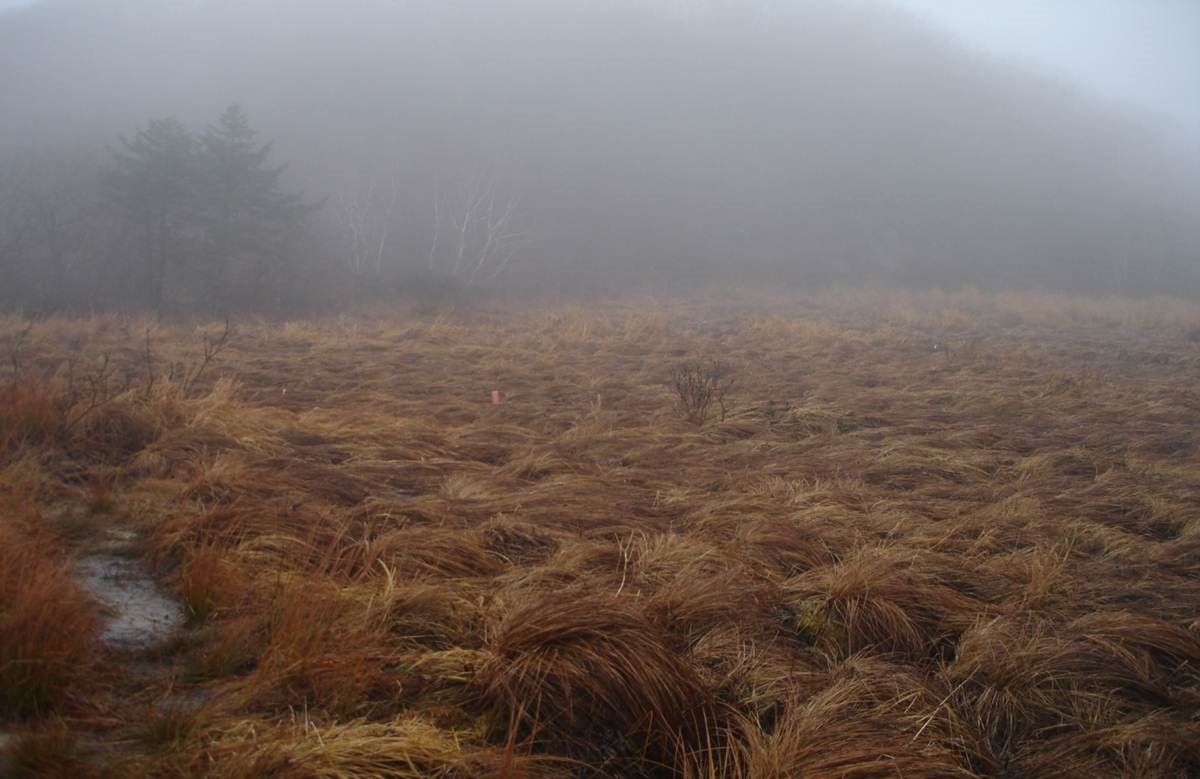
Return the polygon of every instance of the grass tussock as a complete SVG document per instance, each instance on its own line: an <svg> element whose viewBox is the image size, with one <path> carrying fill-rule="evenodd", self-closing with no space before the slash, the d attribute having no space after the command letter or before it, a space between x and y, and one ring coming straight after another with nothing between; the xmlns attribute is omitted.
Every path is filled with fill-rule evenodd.
<svg viewBox="0 0 1200 779"><path fill-rule="evenodd" d="M6 769L4 775L13 779L92 779L101 775L87 759L78 742L77 736L63 721L51 721L35 729L25 731L10 737L8 743L0 748L0 766Z"/></svg>
<svg viewBox="0 0 1200 779"><path fill-rule="evenodd" d="M205 744L201 752L204 762L196 762L195 769L229 777L310 777L322 779L366 779L383 776L417 779L483 775L471 769L486 764L463 749L460 735L446 732L417 718L380 722L350 720L337 724L324 725L308 720L277 724L248 722L217 736Z"/></svg>
<svg viewBox="0 0 1200 779"><path fill-rule="evenodd" d="M497 626L487 648L492 657L478 672L476 683L480 700L497 713L509 743L529 744L538 749L562 752L589 763L601 763L610 771L622 766L631 771L645 763L668 765L690 750L706 746L716 739L717 712L695 673L656 628L634 606L618 599L550 596L515 609Z"/></svg>
<svg viewBox="0 0 1200 779"><path fill-rule="evenodd" d="M64 426L62 414L55 404L46 382L27 379L14 379L0 387L0 452L11 454L25 447L34 446L55 440L60 434Z"/></svg>
<svg viewBox="0 0 1200 779"><path fill-rule="evenodd" d="M768 734L757 734L750 746L750 755L743 773L754 779L781 779L785 777L862 777L913 776L954 778L974 776L962 766L952 746L937 737L945 735L942 728L928 726L938 716L937 712L923 708L913 710L914 703L930 703L919 699L924 690L901 687L897 696L885 701L873 700L879 691L868 689L870 678L840 678L810 699L790 705Z"/></svg>
<svg viewBox="0 0 1200 779"><path fill-rule="evenodd" d="M40 527L41 518L17 497L0 498L0 687L0 719L17 719L44 714L78 700L78 694L87 687L97 661L99 618L95 607L74 579L70 563L62 557L61 542Z"/></svg>
<svg viewBox="0 0 1200 779"><path fill-rule="evenodd" d="M921 568L885 547L862 550L846 560L793 580L789 585L793 625L800 637L818 640L827 650L847 655L862 652L896 653L919 659L922 655L939 654L953 650L953 644L971 620L993 609L987 603L949 587Z"/></svg>
<svg viewBox="0 0 1200 779"><path fill-rule="evenodd" d="M300 705L318 707L345 716L371 708L397 689L397 682L385 669L390 650L373 623L373 615L336 591L326 587L318 589L296 584L285 585L271 604L268 621L263 628L263 642L248 690L260 704L275 702L280 707Z"/></svg>
<svg viewBox="0 0 1200 779"><path fill-rule="evenodd" d="M8 764L33 775L276 777L499 777L1200 776L1200 423L1196 305L1177 301L1089 300L1048 296L841 291L806 298L733 291L703 298L485 307L438 313L375 311L289 322L244 322L202 372L193 370L208 327L115 317L0 321L0 341L21 344L17 370L0 371L0 707ZM145 650L119 649L98 642L105 618L78 583L73 561L116 537L179 603L186 619L167 643Z"/></svg>
<svg viewBox="0 0 1200 779"><path fill-rule="evenodd" d="M1095 757L1095 770L1102 770L1101 759L1086 745L1122 734L1134 739L1147 717L1153 721L1167 711L1186 706L1172 696L1168 674L1147 655L1133 647L1105 639L1101 632L1059 632L1047 622L1001 618L980 624L963 637L956 660L946 670L947 683L953 685L950 703L973 738L975 765L986 772L1011 772L1037 776L1053 770L1060 759L1050 747L1081 752ZM1184 750L1163 766L1186 766L1197 758L1196 750ZM1124 771L1125 746L1109 755ZM1161 745L1174 754L1177 739L1171 738ZM1078 755L1067 764L1080 763L1084 755Z"/></svg>
<svg viewBox="0 0 1200 779"><path fill-rule="evenodd" d="M245 582L239 581L234 571L234 564L228 557L226 551L215 545L201 545L190 549L178 572L178 592L189 624L198 625L225 610L236 607L247 595L245 591Z"/></svg>

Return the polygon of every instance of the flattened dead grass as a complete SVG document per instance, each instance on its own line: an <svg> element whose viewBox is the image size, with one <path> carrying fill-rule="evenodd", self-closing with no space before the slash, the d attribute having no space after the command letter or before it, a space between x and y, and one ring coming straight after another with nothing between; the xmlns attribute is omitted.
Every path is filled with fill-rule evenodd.
<svg viewBox="0 0 1200 779"><path fill-rule="evenodd" d="M0 673L6 678L4 717L28 719L27 758L46 758L38 744L71 743L69 770L112 775L537 777L1198 776L1200 771L1200 417L1198 308L1191 302L843 290L808 298L738 293L699 299L614 299L601 304L500 305L424 318L385 310L286 323L246 322L213 368L188 390L164 378L144 387L146 327L161 365L193 359L200 329L116 317L32 322L0 317L0 333L24 331L21 375L0 374L0 497L0 583ZM110 522L137 529L150 566L187 607L189 623L153 656L134 659L96 647L97 615L72 580L68 559ZM677 362L720 360L737 370L725 420L697 425L677 417L666 381ZM94 410L67 400L65 365L105 365L132 383ZM204 699L199 712L175 691L177 683ZM152 718L124 698L162 702Z"/></svg>

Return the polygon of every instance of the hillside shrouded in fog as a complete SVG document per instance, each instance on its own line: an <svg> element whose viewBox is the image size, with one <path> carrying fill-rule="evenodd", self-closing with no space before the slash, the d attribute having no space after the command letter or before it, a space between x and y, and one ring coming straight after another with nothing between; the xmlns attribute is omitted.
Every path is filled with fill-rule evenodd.
<svg viewBox="0 0 1200 779"><path fill-rule="evenodd" d="M476 283L505 276L543 281L815 283L861 281L939 286L1047 286L1072 292L1200 292L1200 164L1148 123L1071 88L979 59L906 13L877 2L750 3L359 0L353 3L265 0L46 0L0 17L0 255L4 303L30 307L122 303L123 275L138 273L137 242L109 205L111 153L150 119L173 115L198 134L235 102L271 147L269 165L289 163L280 186L316 205L292 256L268 266L279 300L326 301L369 290L399 290L413 277L453 274ZM167 296L196 304L204 296L182 279Z"/></svg>

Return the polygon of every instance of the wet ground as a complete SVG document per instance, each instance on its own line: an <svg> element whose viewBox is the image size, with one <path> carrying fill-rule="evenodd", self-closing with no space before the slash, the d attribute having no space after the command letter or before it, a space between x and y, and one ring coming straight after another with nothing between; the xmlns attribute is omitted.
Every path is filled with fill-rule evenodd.
<svg viewBox="0 0 1200 779"><path fill-rule="evenodd" d="M105 541L95 550L78 561L78 580L105 608L108 618L101 638L106 645L114 649L136 650L147 648L164 639L184 618L182 605L164 594L135 557L135 534L124 530L112 529L107 532Z"/></svg>

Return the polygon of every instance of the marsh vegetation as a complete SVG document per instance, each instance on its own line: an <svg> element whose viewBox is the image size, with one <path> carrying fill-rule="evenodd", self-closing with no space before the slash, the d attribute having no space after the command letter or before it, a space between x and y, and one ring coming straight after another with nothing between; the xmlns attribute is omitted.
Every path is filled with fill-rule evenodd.
<svg viewBox="0 0 1200 779"><path fill-rule="evenodd" d="M27 775L96 776L964 776L1182 776L1200 772L1200 556L1200 350L1190 337L1200 318L1191 303L1021 295L872 293L859 290L804 297L754 293L489 306L427 314L405 309L282 322L242 320L222 353L186 392L177 379L144 380L148 337L157 362L195 364L222 325L165 324L123 315L0 322L21 344L20 372L4 374L0 411L0 671L7 760ZM132 558L184 611L173 632L147 647L104 643L106 616L72 565L114 531L133 534ZM721 414L680 414L672 367L716 362L732 377ZM63 404L70 362L130 375L129 386L68 425L86 398Z"/></svg>

